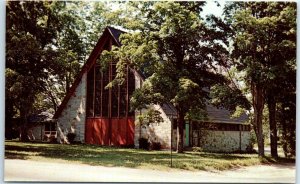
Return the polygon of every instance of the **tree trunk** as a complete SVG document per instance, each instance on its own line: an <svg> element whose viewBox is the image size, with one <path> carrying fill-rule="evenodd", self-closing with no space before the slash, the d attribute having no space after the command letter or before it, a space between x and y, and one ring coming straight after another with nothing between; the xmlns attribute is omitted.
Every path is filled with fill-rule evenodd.
<svg viewBox="0 0 300 184"><path fill-rule="evenodd" d="M284 153L284 154L287 159L288 154L287 145L287 128L286 121L284 117L284 113L283 115L284 111L282 105L281 107L281 111L280 109L281 114L281 118L280 119L282 127L282 146Z"/></svg>
<svg viewBox="0 0 300 184"><path fill-rule="evenodd" d="M26 142L29 141L28 134L28 128L27 115L26 110L21 110L20 112L20 116L22 121L22 125L20 129L20 141Z"/></svg>
<svg viewBox="0 0 300 184"><path fill-rule="evenodd" d="M252 122L254 127L257 139L258 148L258 152L259 156L264 156L264 142L262 124L262 120L264 104L264 99L263 88L259 85L253 82L251 82L251 87L252 99L254 111L254 122Z"/></svg>
<svg viewBox="0 0 300 184"><path fill-rule="evenodd" d="M55 113L57 110L57 106L58 108L56 101L56 99L50 90L48 93L52 103L54 111Z"/></svg>
<svg viewBox="0 0 300 184"><path fill-rule="evenodd" d="M268 103L269 115L270 133L271 151L271 156L276 159L278 158L277 145L277 133L276 118L275 120L276 114L276 103L273 95L269 95L268 98Z"/></svg>
<svg viewBox="0 0 300 184"><path fill-rule="evenodd" d="M70 79L69 81L70 78L68 73L67 72L66 79L66 87L65 85L66 89L65 87L66 91L66 95L69 91L70 85Z"/></svg>
<svg viewBox="0 0 300 184"><path fill-rule="evenodd" d="M184 113L183 113L179 111L176 113L178 114L177 117L177 153L183 153L183 136L184 120Z"/></svg>

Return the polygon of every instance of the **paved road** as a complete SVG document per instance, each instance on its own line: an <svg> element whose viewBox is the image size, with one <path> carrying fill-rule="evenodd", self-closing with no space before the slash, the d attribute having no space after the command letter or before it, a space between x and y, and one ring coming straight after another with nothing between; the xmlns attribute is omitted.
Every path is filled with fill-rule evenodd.
<svg viewBox="0 0 300 184"><path fill-rule="evenodd" d="M176 170L168 171L162 171L114 167L92 166L84 164L53 163L28 160L16 160L6 159L4 164L4 181L38 181L53 182L53 181L60 182L106 182L211 182L250 183L295 183L295 165L289 164L282 166L274 165L270 166L264 165L246 167L234 170L219 172L215 173L211 172L199 171L195 172L189 171L180 171Z"/></svg>

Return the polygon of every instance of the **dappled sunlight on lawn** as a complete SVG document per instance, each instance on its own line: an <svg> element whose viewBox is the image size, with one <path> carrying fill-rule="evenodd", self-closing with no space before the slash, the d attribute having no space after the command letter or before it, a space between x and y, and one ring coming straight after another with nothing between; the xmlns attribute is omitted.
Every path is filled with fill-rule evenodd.
<svg viewBox="0 0 300 184"><path fill-rule="evenodd" d="M149 151L137 149L121 148L80 144L73 145L53 144L31 143L26 143L7 141L5 144L5 159L12 159L55 160L70 162L82 163L92 165L99 165L111 167L120 167L143 168L165 170L170 167L170 160L171 158L170 151ZM189 170L221 170L233 168L241 166L260 164L260 160L256 154L228 154L216 153L194 152L187 152L183 154L173 153L172 156L173 168Z"/></svg>

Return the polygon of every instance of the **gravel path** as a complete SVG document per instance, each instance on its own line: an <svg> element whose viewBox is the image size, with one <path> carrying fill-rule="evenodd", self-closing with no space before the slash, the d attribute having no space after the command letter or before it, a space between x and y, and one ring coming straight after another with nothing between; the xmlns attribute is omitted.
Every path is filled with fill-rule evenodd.
<svg viewBox="0 0 300 184"><path fill-rule="evenodd" d="M233 170L218 172L217 173L202 171L180 171L176 170L168 171L163 171L114 167L92 166L84 164L79 164L53 163L28 160L5 159L4 166L4 181L24 181L65 182L208 182L253 183L295 183L295 164L277 165L262 165L245 167Z"/></svg>

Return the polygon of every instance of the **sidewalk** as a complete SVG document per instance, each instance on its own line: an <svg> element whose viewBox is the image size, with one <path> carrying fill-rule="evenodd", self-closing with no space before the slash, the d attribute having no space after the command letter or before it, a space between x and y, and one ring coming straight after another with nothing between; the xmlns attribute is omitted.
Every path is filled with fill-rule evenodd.
<svg viewBox="0 0 300 184"><path fill-rule="evenodd" d="M28 160L15 160L5 159L4 176L4 181L31 181L62 182L207 182L254 183L295 183L295 164L279 165L262 165L246 167L238 169L213 173L214 172L199 171L195 172L189 171L162 171L114 167L92 166L84 164L72 164L58 163L40 162Z"/></svg>

